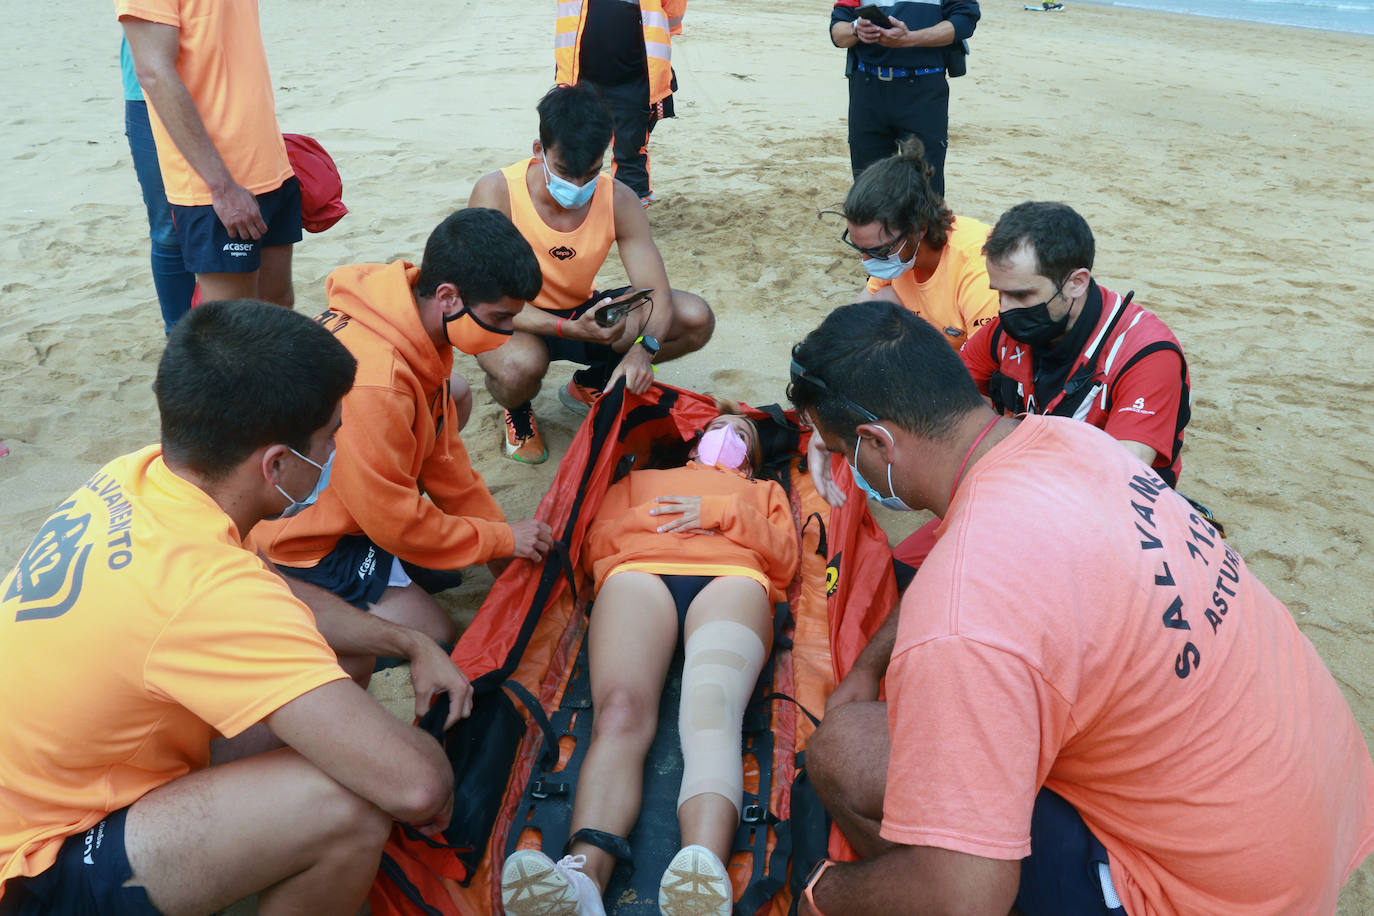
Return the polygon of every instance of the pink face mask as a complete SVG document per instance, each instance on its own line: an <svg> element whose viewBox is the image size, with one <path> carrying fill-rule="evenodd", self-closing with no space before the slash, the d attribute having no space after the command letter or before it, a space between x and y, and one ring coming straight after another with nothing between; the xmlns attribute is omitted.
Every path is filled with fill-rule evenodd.
<svg viewBox="0 0 1374 916"><path fill-rule="evenodd" d="M741 469L745 464L748 454L747 444L731 425L722 425L709 430L702 436L697 449L698 458L703 464L720 466L735 470Z"/></svg>

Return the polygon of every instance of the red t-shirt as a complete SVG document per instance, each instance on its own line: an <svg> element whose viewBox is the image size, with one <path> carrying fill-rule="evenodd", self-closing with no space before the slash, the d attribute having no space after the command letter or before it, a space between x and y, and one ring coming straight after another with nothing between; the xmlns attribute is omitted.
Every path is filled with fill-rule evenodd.
<svg viewBox="0 0 1374 916"><path fill-rule="evenodd" d="M988 858L1015 859L1029 854L1032 805L1042 785L1068 799L1109 853L1112 878L1130 915L1334 912L1339 887L1374 846L1374 765L1341 690L1287 610L1183 499L1097 428L1061 418L1029 417L967 472L950 507L938 542L903 598L899 631L886 681L892 746L881 836L896 843L942 847Z"/></svg>

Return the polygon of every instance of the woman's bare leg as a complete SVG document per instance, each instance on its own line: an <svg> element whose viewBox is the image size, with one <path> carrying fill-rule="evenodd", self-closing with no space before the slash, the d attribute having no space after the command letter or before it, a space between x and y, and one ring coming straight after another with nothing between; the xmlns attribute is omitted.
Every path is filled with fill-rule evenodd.
<svg viewBox="0 0 1374 916"><path fill-rule="evenodd" d="M640 810L644 759L655 732L662 687L677 641L677 620L673 599L659 577L642 572L623 572L610 577L602 587L591 614L588 642L594 717L592 738L579 775L571 824L572 831L590 827L624 837L633 826ZM616 861L609 853L584 842L574 842L569 853L587 856L583 870L603 891ZM555 859L556 850L544 850Z"/></svg>

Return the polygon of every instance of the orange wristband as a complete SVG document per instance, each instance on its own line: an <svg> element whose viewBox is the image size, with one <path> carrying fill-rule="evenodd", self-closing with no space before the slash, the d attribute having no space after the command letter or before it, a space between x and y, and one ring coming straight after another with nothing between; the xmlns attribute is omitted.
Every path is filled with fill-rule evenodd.
<svg viewBox="0 0 1374 916"><path fill-rule="evenodd" d="M823 875L835 862L827 857L814 871L804 890L804 898L815 916L825 916L814 901L813 892L815 886Z"/></svg>
<svg viewBox="0 0 1374 916"><path fill-rule="evenodd" d="M564 338L562 330L563 324L566 319L562 318L558 318L556 326L556 335L560 338Z"/></svg>

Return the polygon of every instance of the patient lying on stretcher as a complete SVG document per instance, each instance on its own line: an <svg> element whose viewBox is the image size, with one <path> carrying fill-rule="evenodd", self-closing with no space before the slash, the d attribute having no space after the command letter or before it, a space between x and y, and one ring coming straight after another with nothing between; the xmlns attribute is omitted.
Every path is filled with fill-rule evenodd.
<svg viewBox="0 0 1374 916"><path fill-rule="evenodd" d="M508 858L502 873L504 906L508 914L604 914L601 898L617 858L629 856L625 838L639 814L644 759L655 732L661 692L679 637L685 640L679 727L684 764L678 811L683 847L664 871L658 905L669 916L706 913L730 914L734 898L724 864L739 823L743 792L740 728L744 710L771 646L773 603L781 601L799 566L798 535L787 496L777 483L753 478L760 461L759 435L749 419L725 412L709 423L685 468L633 471L610 488L588 531L583 556L598 588L587 637L594 716L592 738L578 781L568 853L557 863L542 851L518 850Z"/></svg>

